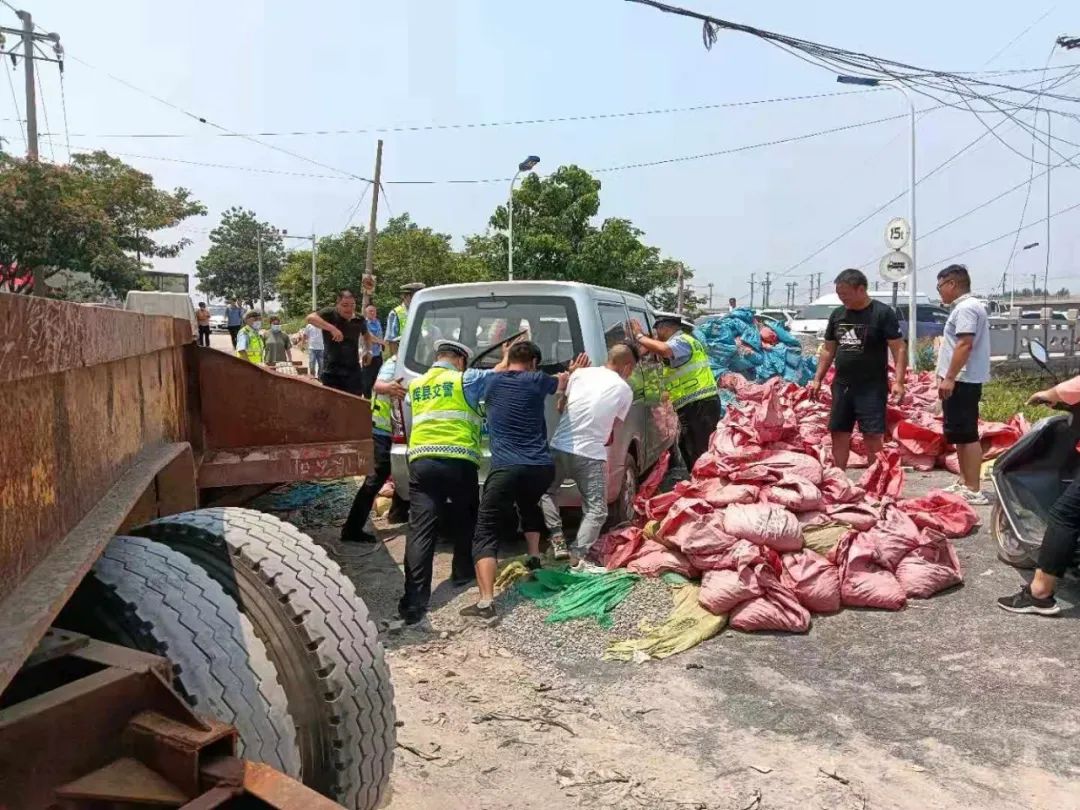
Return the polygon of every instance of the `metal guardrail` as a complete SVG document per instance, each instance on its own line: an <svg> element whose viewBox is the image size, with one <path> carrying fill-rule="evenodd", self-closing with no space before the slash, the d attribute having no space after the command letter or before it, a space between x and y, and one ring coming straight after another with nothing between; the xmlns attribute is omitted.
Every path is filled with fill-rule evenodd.
<svg viewBox="0 0 1080 810"><path fill-rule="evenodd" d="M990 334L991 358L996 359L1018 360L1027 356L1027 347L1030 340L1039 340L1044 344L1051 356L1072 357L1077 354L1078 322L1046 319L1040 320L1017 320L990 318Z"/></svg>

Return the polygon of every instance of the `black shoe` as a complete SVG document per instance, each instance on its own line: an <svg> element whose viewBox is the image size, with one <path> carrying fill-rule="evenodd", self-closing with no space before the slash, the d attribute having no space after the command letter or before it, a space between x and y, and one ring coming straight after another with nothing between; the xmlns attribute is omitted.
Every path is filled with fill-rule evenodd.
<svg viewBox="0 0 1080 810"><path fill-rule="evenodd" d="M351 543L374 544L379 543L378 538L374 535L364 531L347 534L343 532L340 538L342 543Z"/></svg>
<svg viewBox="0 0 1080 810"><path fill-rule="evenodd" d="M541 569L543 567L541 558L537 556L530 556L526 561L525 565L528 570L533 571Z"/></svg>
<svg viewBox="0 0 1080 810"><path fill-rule="evenodd" d="M1016 594L998 599L998 604L1002 609L1014 613L1052 616L1060 613L1060 608L1053 595L1047 598L1038 598L1033 596L1028 585L1026 585Z"/></svg>
<svg viewBox="0 0 1080 810"><path fill-rule="evenodd" d="M398 616L404 621L406 625L412 625L421 621L425 616L427 612L425 609L410 605L403 599L400 599L398 605Z"/></svg>
<svg viewBox="0 0 1080 810"><path fill-rule="evenodd" d="M485 607L480 607L478 603L461 609L458 614L463 617L474 618L478 618L488 620L496 618L497 614L493 603Z"/></svg>

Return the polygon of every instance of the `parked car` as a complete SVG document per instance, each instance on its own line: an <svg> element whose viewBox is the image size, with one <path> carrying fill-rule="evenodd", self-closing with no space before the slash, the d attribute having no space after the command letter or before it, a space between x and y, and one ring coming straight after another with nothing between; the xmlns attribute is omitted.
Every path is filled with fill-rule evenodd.
<svg viewBox="0 0 1080 810"><path fill-rule="evenodd" d="M210 325L211 331L222 332L228 332L227 326L226 307L223 305L207 305L211 314L210 321Z"/></svg>
<svg viewBox="0 0 1080 810"><path fill-rule="evenodd" d="M788 325L788 330L795 335L811 335L823 338L830 314L840 305L840 298L834 293L819 297L813 303L800 308ZM916 297L919 310L916 335L924 335L922 319L924 315L931 318L927 323L927 329L931 331L936 318L926 307L942 309L931 303L927 295L919 292ZM871 297L891 305L892 301L892 291L871 291ZM898 316L906 323L907 297L901 292L898 301ZM936 329L937 335L941 335L944 321L941 321L941 328ZM906 336L906 328L902 322L901 327Z"/></svg>
<svg viewBox="0 0 1080 810"><path fill-rule="evenodd" d="M426 372L434 360L434 341L443 338L458 340L474 350L474 367L492 368L502 355L495 347L502 341L525 329L542 350L542 371L553 373L566 370L570 360L585 351L596 365L604 362L608 348L625 339L625 326L629 317L639 320L646 329L652 329L653 310L642 297L623 292L571 282L519 281L436 286L419 291L412 300L400 347L398 372L406 384ZM677 419L670 404L662 396L662 365L656 358L646 355L629 381L635 396L627 421L617 425L608 448L608 500L611 505L611 526L633 517L632 506L639 482L665 450L673 446L677 437ZM392 474L397 493L408 499L408 476L405 438L411 429L411 411L407 403L403 407L404 425L397 425L392 454ZM575 485L565 482L557 499L560 506L577 507L581 502ZM490 458L485 427L482 436L481 485L489 471ZM553 432L559 418L554 397L549 397L546 412L549 435Z"/></svg>
<svg viewBox="0 0 1080 810"><path fill-rule="evenodd" d="M796 310L790 309L761 309L753 311L756 318L766 321L776 321L787 329L796 315Z"/></svg>

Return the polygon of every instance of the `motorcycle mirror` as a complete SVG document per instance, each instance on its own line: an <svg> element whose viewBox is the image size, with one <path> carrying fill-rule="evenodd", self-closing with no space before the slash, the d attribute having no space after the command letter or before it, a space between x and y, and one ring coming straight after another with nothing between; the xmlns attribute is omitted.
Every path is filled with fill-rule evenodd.
<svg viewBox="0 0 1080 810"><path fill-rule="evenodd" d="M1039 340L1030 340L1028 344L1028 350L1030 355L1035 362L1048 371L1047 367L1049 359L1048 353L1046 348Z"/></svg>

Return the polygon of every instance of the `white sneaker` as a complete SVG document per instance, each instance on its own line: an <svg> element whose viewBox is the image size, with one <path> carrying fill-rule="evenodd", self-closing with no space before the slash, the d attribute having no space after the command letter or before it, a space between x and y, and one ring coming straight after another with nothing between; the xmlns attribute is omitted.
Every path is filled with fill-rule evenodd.
<svg viewBox="0 0 1080 810"><path fill-rule="evenodd" d="M582 559L575 565L568 569L576 573L599 574L607 573L607 569L602 566L594 564Z"/></svg>
<svg viewBox="0 0 1080 810"><path fill-rule="evenodd" d="M962 493L962 491L966 489L966 485L959 479L957 479L950 485L942 490L945 492L950 493Z"/></svg>
<svg viewBox="0 0 1080 810"><path fill-rule="evenodd" d="M961 493L966 502L971 506L989 506L991 502L981 491L973 491L964 487Z"/></svg>

